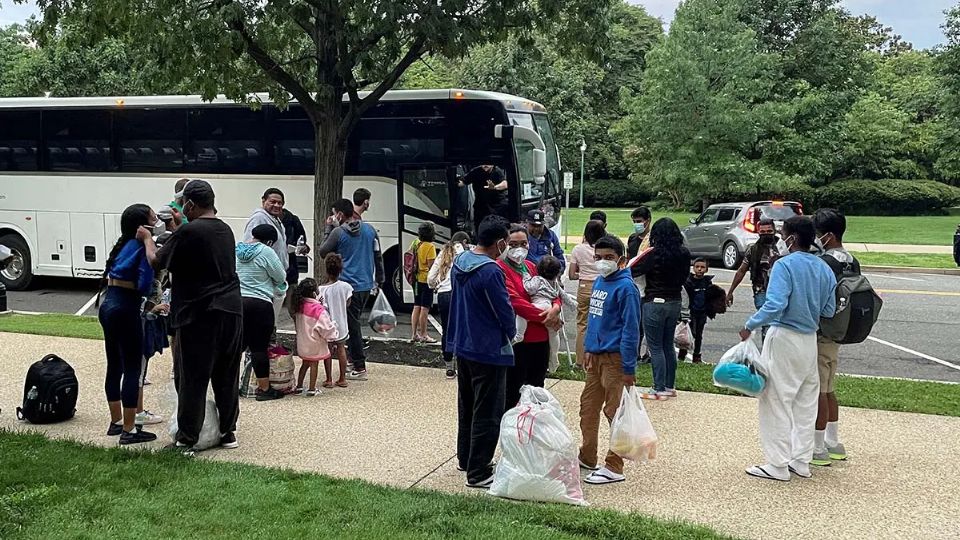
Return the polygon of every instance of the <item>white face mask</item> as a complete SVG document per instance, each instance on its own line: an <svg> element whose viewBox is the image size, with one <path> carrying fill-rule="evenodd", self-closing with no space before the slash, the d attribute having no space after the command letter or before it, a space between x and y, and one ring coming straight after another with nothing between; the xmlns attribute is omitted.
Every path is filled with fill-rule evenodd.
<svg viewBox="0 0 960 540"><path fill-rule="evenodd" d="M508 249L507 254L508 259L515 264L519 265L526 259L528 252L528 248L518 247Z"/></svg>
<svg viewBox="0 0 960 540"><path fill-rule="evenodd" d="M786 256L790 254L790 248L786 241L783 238L779 238L777 244L777 249L780 256Z"/></svg>
<svg viewBox="0 0 960 540"><path fill-rule="evenodd" d="M595 266L599 274L603 276L603 277L607 277L615 272L619 269L619 265L615 261L605 260L600 260L595 263Z"/></svg>
<svg viewBox="0 0 960 540"><path fill-rule="evenodd" d="M459 254L462 253L465 249L463 245L459 243L458 243L454 245L454 250L455 254Z"/></svg>

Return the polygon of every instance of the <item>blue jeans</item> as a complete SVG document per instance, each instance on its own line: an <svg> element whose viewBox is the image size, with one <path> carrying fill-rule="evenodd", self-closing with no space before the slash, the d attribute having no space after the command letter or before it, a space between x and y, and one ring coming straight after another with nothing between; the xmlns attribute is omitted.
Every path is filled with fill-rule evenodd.
<svg viewBox="0 0 960 540"><path fill-rule="evenodd" d="M677 356L674 347L674 334L680 315L681 305L680 301L669 301L662 303L650 302L642 303L642 316L644 332L651 357L655 391L662 391L668 388L675 389L675 383L677 364Z"/></svg>

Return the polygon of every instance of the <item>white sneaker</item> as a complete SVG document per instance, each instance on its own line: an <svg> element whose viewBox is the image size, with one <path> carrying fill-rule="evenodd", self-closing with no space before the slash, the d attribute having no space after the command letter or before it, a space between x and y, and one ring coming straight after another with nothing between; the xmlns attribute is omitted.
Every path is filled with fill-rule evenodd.
<svg viewBox="0 0 960 540"><path fill-rule="evenodd" d="M611 471L605 467L601 467L600 469L593 472L584 479L584 482L591 484L598 485L620 482L625 481L625 476Z"/></svg>
<svg viewBox="0 0 960 540"><path fill-rule="evenodd" d="M163 422L163 417L159 415L152 413L147 410L141 412L136 414L135 421L135 425L149 425L158 424Z"/></svg>

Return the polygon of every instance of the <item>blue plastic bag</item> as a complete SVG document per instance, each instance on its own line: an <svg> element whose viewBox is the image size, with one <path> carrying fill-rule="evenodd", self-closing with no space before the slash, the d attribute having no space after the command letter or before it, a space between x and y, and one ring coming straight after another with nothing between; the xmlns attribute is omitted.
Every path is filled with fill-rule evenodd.
<svg viewBox="0 0 960 540"><path fill-rule="evenodd" d="M733 390L746 395L755 397L760 395L765 387L766 378L760 362L760 352L755 343L754 337L743 341L731 348L722 356L713 373L713 380L715 385Z"/></svg>

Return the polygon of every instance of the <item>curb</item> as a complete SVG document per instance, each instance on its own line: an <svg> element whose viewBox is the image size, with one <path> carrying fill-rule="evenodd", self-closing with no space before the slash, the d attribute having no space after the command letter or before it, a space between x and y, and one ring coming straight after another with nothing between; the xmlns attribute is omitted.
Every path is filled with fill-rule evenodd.
<svg viewBox="0 0 960 540"><path fill-rule="evenodd" d="M934 268L912 267L875 266L862 266L861 270L865 272L895 274L916 273L955 276L960 276L960 268L952 269Z"/></svg>

